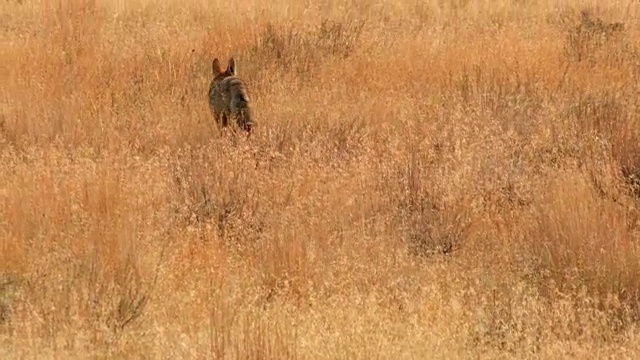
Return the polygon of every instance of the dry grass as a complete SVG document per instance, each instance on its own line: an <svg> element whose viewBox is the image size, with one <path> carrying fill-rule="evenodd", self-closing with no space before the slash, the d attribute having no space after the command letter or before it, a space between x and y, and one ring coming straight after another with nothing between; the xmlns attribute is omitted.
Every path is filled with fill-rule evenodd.
<svg viewBox="0 0 640 360"><path fill-rule="evenodd" d="M420 358L639 358L640 354L640 6L637 2L523 1L328 1L323 3L286 0L208 1L12 1L0 5L0 358L416 359ZM236 140L218 135L206 101L211 59L236 55L240 74L249 84L257 122L253 138Z"/></svg>

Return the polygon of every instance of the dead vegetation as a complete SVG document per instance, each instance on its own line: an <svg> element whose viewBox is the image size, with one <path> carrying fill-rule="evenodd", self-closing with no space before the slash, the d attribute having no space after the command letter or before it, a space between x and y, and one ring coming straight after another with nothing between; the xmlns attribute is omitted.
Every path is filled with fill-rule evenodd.
<svg viewBox="0 0 640 360"><path fill-rule="evenodd" d="M572 0L560 3L504 1L493 7L479 1L379 2L354 1L312 5L289 1L122 3L107 0L52 2L37 1L5 2L0 5L0 147L0 358L188 358L197 357L266 359L385 358L635 358L640 352L640 158L638 5L613 3L590 8ZM239 72L250 88L258 125L251 139L234 139L218 135L206 101L212 56L237 55Z"/></svg>

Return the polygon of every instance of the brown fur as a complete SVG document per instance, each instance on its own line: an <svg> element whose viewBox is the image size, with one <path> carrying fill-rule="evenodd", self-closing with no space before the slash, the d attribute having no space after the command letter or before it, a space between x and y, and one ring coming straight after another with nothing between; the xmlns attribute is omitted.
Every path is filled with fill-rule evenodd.
<svg viewBox="0 0 640 360"><path fill-rule="evenodd" d="M251 106L245 82L236 76L236 72L235 59L231 57L228 63L227 68L223 71L217 58L214 59L212 65L213 79L210 84L208 95L210 108L214 115L216 122L220 128L226 128L229 124L229 120L235 119L237 126L250 134L253 126Z"/></svg>

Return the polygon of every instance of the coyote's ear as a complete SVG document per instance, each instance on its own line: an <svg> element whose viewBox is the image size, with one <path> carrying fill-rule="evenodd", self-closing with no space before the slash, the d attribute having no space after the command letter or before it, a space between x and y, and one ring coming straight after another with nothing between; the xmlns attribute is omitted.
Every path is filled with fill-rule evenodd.
<svg viewBox="0 0 640 360"><path fill-rule="evenodd" d="M220 63L218 59L219 58L215 58L212 63L212 71L214 76L215 76L219 75L222 71Z"/></svg>
<svg viewBox="0 0 640 360"><path fill-rule="evenodd" d="M229 60L227 70L231 75L236 75L237 71L235 61L233 57L232 56Z"/></svg>

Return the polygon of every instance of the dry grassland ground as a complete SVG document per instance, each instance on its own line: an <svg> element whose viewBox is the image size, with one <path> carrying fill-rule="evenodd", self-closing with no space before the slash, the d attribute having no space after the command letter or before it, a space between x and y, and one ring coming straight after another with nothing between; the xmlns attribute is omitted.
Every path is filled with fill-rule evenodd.
<svg viewBox="0 0 640 360"><path fill-rule="evenodd" d="M494 1L334 0L321 2L284 0L208 1L68 1L6 0L0 8L0 358L77 359L93 358L208 359L481 359L640 358L640 4L636 1ZM219 136L205 98L214 58L235 55L239 73L249 85L257 123L252 138Z"/></svg>

